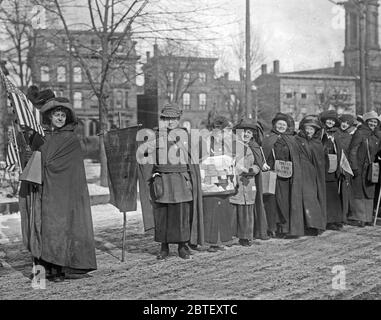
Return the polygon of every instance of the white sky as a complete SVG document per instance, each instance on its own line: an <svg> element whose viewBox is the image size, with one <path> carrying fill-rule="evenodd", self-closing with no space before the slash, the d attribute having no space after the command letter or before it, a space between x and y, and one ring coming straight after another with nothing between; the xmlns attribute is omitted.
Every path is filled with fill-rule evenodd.
<svg viewBox="0 0 381 320"><path fill-rule="evenodd" d="M280 59L281 72L332 66L335 61L343 61L344 37L344 11L342 7L335 5L328 0L251 0L251 22L255 31L259 36L269 72L272 68L272 60ZM238 20L238 23L228 25L206 31L205 34L215 34L218 39L211 55L219 56L223 55L232 61L232 64L217 65L217 72L230 71L231 78L238 78L238 66L233 63L234 58L231 53L231 44L232 38L239 36L241 29L241 37L245 19L245 0L236 0L230 1L218 0L225 9ZM219 17L217 14L211 22L217 24L224 24L226 17Z"/></svg>
<svg viewBox="0 0 381 320"><path fill-rule="evenodd" d="M343 61L344 37L344 18L343 9L328 0L251 0L251 14L252 24L261 41L265 57L265 61L268 65L268 71L272 70L272 61L276 59L280 60L281 72L332 66L335 61ZM198 14L195 18L200 20L205 25L212 25L217 26L210 30L202 29L197 32L200 37L216 39L211 47L211 42L204 42L202 55L218 57L225 56L225 63L217 65L217 72L229 71L232 78L238 78L238 65L234 62L234 58L231 53L232 39L238 37L245 21L245 0L150 0L157 5L169 4L171 8L175 6L182 8L190 8L199 4L208 4L212 3L222 8L203 14ZM151 50L155 40L150 39L146 41L139 40L137 48L144 59L146 50ZM88 11L82 14L80 8L69 12L76 22L83 22L88 20ZM151 10L155 4L146 7ZM85 0L75 1L76 5Z"/></svg>

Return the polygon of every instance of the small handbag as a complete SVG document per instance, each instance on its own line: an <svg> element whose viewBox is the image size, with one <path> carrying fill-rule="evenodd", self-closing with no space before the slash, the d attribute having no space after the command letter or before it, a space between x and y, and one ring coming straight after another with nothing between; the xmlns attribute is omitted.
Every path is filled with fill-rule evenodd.
<svg viewBox="0 0 381 320"><path fill-rule="evenodd" d="M371 160L369 148L369 143L368 139L366 140L367 146L367 151L369 162L370 162L367 169L367 178L368 182L375 184L379 182L380 167L378 162L372 162Z"/></svg>
<svg viewBox="0 0 381 320"><path fill-rule="evenodd" d="M19 178L19 180L37 184L42 184L42 171L41 156L41 152L39 151L33 151L32 155L24 169L21 174Z"/></svg>
<svg viewBox="0 0 381 320"><path fill-rule="evenodd" d="M155 198L155 199L159 199L163 196L164 192L164 189L162 177L160 174L156 174L152 179L153 179L153 183L152 181L153 186L153 190Z"/></svg>
<svg viewBox="0 0 381 320"><path fill-rule="evenodd" d="M275 172L276 172L278 177L283 178L291 178L293 174L293 165L291 161L277 160L276 159L274 149L272 149L273 156L275 161L274 168Z"/></svg>
<svg viewBox="0 0 381 320"><path fill-rule="evenodd" d="M336 172L338 165L338 159L337 154L328 154L329 166L328 173L332 173Z"/></svg>

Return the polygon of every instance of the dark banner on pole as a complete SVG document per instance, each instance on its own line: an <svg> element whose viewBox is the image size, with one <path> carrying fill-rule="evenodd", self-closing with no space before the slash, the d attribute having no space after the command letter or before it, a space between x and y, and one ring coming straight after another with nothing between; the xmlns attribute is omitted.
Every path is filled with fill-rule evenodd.
<svg viewBox="0 0 381 320"><path fill-rule="evenodd" d="M137 183L138 169L136 157L137 144L136 140L136 136L139 126L128 127L128 128L112 130L106 133L104 137L104 143L106 152L109 183L110 195L110 202L122 212L137 211Z"/></svg>

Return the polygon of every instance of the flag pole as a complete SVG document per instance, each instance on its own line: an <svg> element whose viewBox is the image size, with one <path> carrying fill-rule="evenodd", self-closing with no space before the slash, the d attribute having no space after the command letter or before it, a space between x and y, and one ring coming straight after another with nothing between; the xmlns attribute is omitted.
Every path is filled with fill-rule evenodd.
<svg viewBox="0 0 381 320"><path fill-rule="evenodd" d="M20 154L19 149L16 136L15 132L14 123L12 123L12 132L15 146L16 150L17 157L19 169L19 173L23 172L22 171L22 167L21 165Z"/></svg>

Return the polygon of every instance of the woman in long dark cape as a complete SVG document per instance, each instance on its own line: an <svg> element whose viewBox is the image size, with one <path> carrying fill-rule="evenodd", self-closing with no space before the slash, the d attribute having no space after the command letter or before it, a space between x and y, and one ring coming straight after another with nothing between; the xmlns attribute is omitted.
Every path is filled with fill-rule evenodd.
<svg viewBox="0 0 381 320"><path fill-rule="evenodd" d="M340 165L343 154L343 148L341 145L340 140L335 139L335 135L338 131L339 122L337 112L333 110L328 110L320 113L320 120L324 128L322 139L326 160L326 184L327 206L327 229L334 230L341 230L343 226L344 218L343 214L341 192L342 194L341 181L342 170Z"/></svg>
<svg viewBox="0 0 381 320"><path fill-rule="evenodd" d="M300 130L298 134L295 138L299 149L302 177L302 197L304 220L304 224L308 234L317 235L325 230L327 221L326 204L325 171L325 158L323 146L321 140L321 125L316 116L307 116L301 121L299 126Z"/></svg>
<svg viewBox="0 0 381 320"><path fill-rule="evenodd" d="M79 140L74 132L76 125L75 114L72 107L67 100L57 98L51 100L42 107L41 112L47 126L44 137L36 135L31 148L41 151L42 165L42 185L38 187L38 192L30 212L25 212L22 217L27 218L30 223L30 229L23 234L33 257L36 263L45 267L48 274L54 280L61 280L65 276L63 268L78 269L81 273L97 269L96 261L93 228L89 195L87 186L82 152ZM51 123L52 115L58 109L66 114L66 123L61 127L54 127Z"/></svg>
<svg viewBox="0 0 381 320"><path fill-rule="evenodd" d="M373 212L373 202L375 195L375 184L370 181L369 182L370 164L376 161L376 157L380 150L380 139L377 133L377 127L380 122L377 113L373 111L363 115L364 124L360 125L354 134L349 149L350 163L354 174L353 183L353 201L354 207L353 211L348 218L350 224L361 227L367 225L371 225Z"/></svg>
<svg viewBox="0 0 381 320"><path fill-rule="evenodd" d="M288 178L277 178L275 195L265 195L264 200L267 218L269 226L269 233L277 232L280 237L288 236L289 237L295 237L304 235L304 228L303 209L301 193L302 193L302 176L298 146L295 141L294 132L292 124L292 120L287 114L278 113L273 120L273 128L270 134L265 137L263 141L263 150L268 163L273 171L275 162L274 153L277 160L292 161L292 177ZM276 125L280 120L287 126L286 130L282 133L276 129Z"/></svg>

